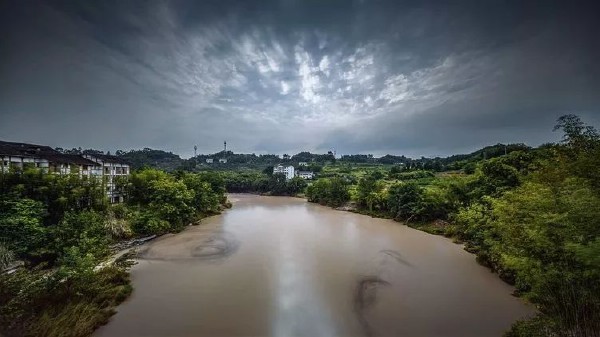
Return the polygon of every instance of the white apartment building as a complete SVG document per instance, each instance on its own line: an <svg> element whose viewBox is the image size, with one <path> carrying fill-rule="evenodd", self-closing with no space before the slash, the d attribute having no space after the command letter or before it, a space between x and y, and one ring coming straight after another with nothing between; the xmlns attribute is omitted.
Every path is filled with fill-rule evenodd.
<svg viewBox="0 0 600 337"><path fill-rule="evenodd" d="M84 154L83 157L100 165L98 170L93 174L104 177L104 181L106 182L106 191L110 202L115 203L122 202L124 197L123 191L118 190L117 185L117 180L120 177L127 177L130 173L130 165L124 160L116 156L100 154Z"/></svg>
<svg viewBox="0 0 600 337"><path fill-rule="evenodd" d="M11 169L23 170L29 167L34 168L38 168L47 173L65 174L78 173L82 176L90 176L94 174L94 170L100 169L99 164L76 155L71 155L63 154L47 146L32 144L8 142L0 141L0 172L7 172Z"/></svg>
<svg viewBox="0 0 600 337"><path fill-rule="evenodd" d="M64 154L57 151L48 146L32 144L8 142L0 141L0 173L5 173L11 170L20 170L27 169L28 167L41 169L44 173L63 174L78 174L82 176L103 178L103 183L106 183L106 192L110 201L114 203L123 201L123 192L116 189L116 177L125 177L129 175L130 171L129 165L122 159L116 156L104 155L84 155Z"/></svg>
<svg viewBox="0 0 600 337"><path fill-rule="evenodd" d="M213 158L208 158L204 161L208 164L212 164L214 160Z"/></svg>
<svg viewBox="0 0 600 337"><path fill-rule="evenodd" d="M288 166L278 165L273 168L273 174L280 173L282 173L286 176L286 180L288 180L292 179L295 175L295 170L293 166Z"/></svg>
<svg viewBox="0 0 600 337"><path fill-rule="evenodd" d="M220 160L219 158L219 163L227 163L228 160L225 158L221 158Z"/></svg>
<svg viewBox="0 0 600 337"><path fill-rule="evenodd" d="M119 157L104 155L91 155L87 154L83 155L64 154L59 152L48 146L32 144L7 142L0 141L0 173L5 173L11 170L20 170L27 169L28 167L41 169L44 173L65 174L72 174L77 173L82 177L102 177L106 185L106 194L109 200L114 203L123 201L123 192L116 189L116 177L125 177L129 175L130 171L129 165Z"/></svg>

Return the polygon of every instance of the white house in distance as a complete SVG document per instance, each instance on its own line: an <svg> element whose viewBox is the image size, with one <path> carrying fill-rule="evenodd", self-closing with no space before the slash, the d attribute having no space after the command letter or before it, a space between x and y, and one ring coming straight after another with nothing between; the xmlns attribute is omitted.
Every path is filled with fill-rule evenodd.
<svg viewBox="0 0 600 337"><path fill-rule="evenodd" d="M297 174L297 176L303 179L313 179L314 177L314 173L311 171L298 171Z"/></svg>
<svg viewBox="0 0 600 337"><path fill-rule="evenodd" d="M302 167L307 167L308 165L308 163L306 162L299 162L298 165Z"/></svg>
<svg viewBox="0 0 600 337"><path fill-rule="evenodd" d="M116 187L116 181L117 177L125 177L129 175L130 171L130 167L126 161L116 156L100 154L84 154L83 157L92 161L100 165L100 169L97 175L100 175L106 178L106 189L109 200L113 203L118 203L123 201L123 192L118 190Z"/></svg>
<svg viewBox="0 0 600 337"><path fill-rule="evenodd" d="M225 158L221 158L220 160L219 158L219 163L227 163L227 159Z"/></svg>
<svg viewBox="0 0 600 337"><path fill-rule="evenodd" d="M273 169L273 174L279 173L283 173L285 175L286 179L287 180L288 180L292 179L295 175L295 170L293 166L284 166L280 164L280 165L275 166Z"/></svg>
<svg viewBox="0 0 600 337"><path fill-rule="evenodd" d="M206 161L207 164L212 164L214 160L212 159L214 158L207 158Z"/></svg>

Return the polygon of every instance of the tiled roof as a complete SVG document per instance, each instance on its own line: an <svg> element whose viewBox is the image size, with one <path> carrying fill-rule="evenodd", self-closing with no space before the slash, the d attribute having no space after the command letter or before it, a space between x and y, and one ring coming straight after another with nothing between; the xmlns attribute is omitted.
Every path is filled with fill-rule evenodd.
<svg viewBox="0 0 600 337"><path fill-rule="evenodd" d="M0 155L9 156L35 158L47 159L50 162L65 164L88 165L93 166L97 166L98 164L90 160L84 158L78 155L63 154L55 150L48 146L38 145L34 144L20 143L0 141Z"/></svg>
<svg viewBox="0 0 600 337"><path fill-rule="evenodd" d="M0 155L9 155L29 157L36 157L42 154L61 154L48 146L39 145L33 144L20 143L8 142L0 141Z"/></svg>
<svg viewBox="0 0 600 337"><path fill-rule="evenodd" d="M122 164L128 164L130 163L126 160L120 157L111 155L97 154L85 154L88 156L96 158L101 160L105 162L115 163Z"/></svg>

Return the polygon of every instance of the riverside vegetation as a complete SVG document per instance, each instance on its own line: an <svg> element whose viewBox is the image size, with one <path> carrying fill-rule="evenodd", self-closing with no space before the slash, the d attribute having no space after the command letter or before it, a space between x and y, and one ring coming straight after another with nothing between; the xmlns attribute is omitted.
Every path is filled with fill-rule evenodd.
<svg viewBox="0 0 600 337"><path fill-rule="evenodd" d="M534 149L522 144L490 146L471 154L429 159L423 158L415 160L400 156L373 157L368 155L349 155L336 160L332 155L315 155L305 152L292 156L284 156L283 163L309 162L313 171L319 172L319 178L308 185L296 178L286 181L282 175L271 175L272 167L266 166L263 171L246 169L247 164L241 162L245 155L239 155L240 166L233 170L217 168L214 172L223 180L228 192L245 192L275 195L305 195L309 201L379 217L392 218L409 226L435 234L445 235L465 244L465 248L476 255L478 262L490 268L508 283L515 285L517 294L536 304L539 314L533 318L515 323L506 336L600 336L600 136L594 128L586 125L576 115L565 115L558 119L555 130L564 133L560 144L546 144ZM253 166L261 158L250 156Z"/></svg>
<svg viewBox="0 0 600 337"><path fill-rule="evenodd" d="M457 155L445 158L417 159L389 155L379 158L366 155L351 155L336 159L332 154L316 155L305 152L283 158L285 163L308 162L312 171L319 172L318 179L310 183L298 178L287 180L281 174L272 174L272 167L282 159L271 155L238 155L228 152L230 161L226 167L197 166L204 161L193 158L174 169L175 155L148 149L120 154L135 157L138 170L118 185L127 195L126 204L108 205L104 197L102 183L73 176L44 175L37 171L13 172L2 176L0 207L0 268L8 265L15 259L25 261L25 267L11 275L0 275L0 331L8 335L45 336L86 336L111 316L114 307L131 292L127 270L131 263L124 259L100 269L96 267L109 256L111 243L138 236L176 232L195 219L218 212L227 203L225 192L246 192L273 195L304 195L309 201L379 217L392 218L412 227L453 238L506 281L515 285L517 294L536 304L539 314L529 319L515 323L506 336L599 336L600 329L600 135L572 114L559 118L556 129L564 133L563 142L533 148L520 144L491 146L467 155ZM171 174L146 167L171 167ZM160 164L160 156L167 158L168 164Z"/></svg>
<svg viewBox="0 0 600 337"><path fill-rule="evenodd" d="M177 176L151 169L142 170L132 174L130 179L119 182L119 188L126 192L126 203L112 206L107 202L104 183L96 179L81 178L78 174L64 175L45 174L33 168L20 172L14 171L0 175L0 266L2 270L17 260L24 262L24 267L11 274L0 274L0 333L9 336L89 336L96 327L105 323L114 312L114 307L131 294L128 269L133 263L125 257L110 263L111 245L120 241L146 235L180 231L185 225L204 216L217 213L226 204L225 189L220 179L213 179L210 174L181 174Z"/></svg>
<svg viewBox="0 0 600 337"><path fill-rule="evenodd" d="M318 180L307 188L306 194L309 201L336 207L352 201L358 212L395 219L415 228L452 237L465 244L467 250L476 254L477 260L499 274L501 278L516 286L516 292L537 305L539 314L533 318L515 323L506 336L600 336L600 137L597 131L581 122L577 116L568 115L560 118L555 129L564 132L563 143L545 145L535 149L515 150L492 159L460 163L469 174L448 174L435 176L432 172L394 167L388 171L377 169L362 173L362 177L358 179L349 172Z"/></svg>

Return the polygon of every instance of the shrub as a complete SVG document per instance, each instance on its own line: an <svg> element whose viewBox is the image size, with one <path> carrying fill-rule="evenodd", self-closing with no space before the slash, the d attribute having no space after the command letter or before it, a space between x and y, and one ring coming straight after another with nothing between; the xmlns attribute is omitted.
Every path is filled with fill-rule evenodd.
<svg viewBox="0 0 600 337"><path fill-rule="evenodd" d="M159 234L163 234L168 232L172 230L171 226L168 221L163 220L156 214L151 211L138 211L133 214L131 222L131 227L134 232L139 235Z"/></svg>

